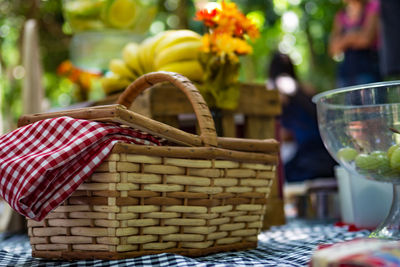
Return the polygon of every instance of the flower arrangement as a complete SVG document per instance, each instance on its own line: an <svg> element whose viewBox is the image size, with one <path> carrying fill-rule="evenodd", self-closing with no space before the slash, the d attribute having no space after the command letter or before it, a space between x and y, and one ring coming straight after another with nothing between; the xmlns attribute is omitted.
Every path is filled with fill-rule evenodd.
<svg viewBox="0 0 400 267"><path fill-rule="evenodd" d="M212 9L205 9L197 11L195 19L203 22L209 31L203 35L203 43L201 50L200 60L204 69L204 83L200 88L203 95L210 106L225 109L235 109L238 103L239 95L238 78L240 65L239 56L252 53L252 48L248 41L253 40L259 37L259 31L254 23L239 11L235 3L222 1L219 6Z"/></svg>
<svg viewBox="0 0 400 267"><path fill-rule="evenodd" d="M78 101L87 101L89 97L89 92L92 86L92 79L101 77L101 73L96 73L82 70L74 66L70 60L64 60L57 68L57 74L61 76L65 77L70 81L77 86L76 97Z"/></svg>

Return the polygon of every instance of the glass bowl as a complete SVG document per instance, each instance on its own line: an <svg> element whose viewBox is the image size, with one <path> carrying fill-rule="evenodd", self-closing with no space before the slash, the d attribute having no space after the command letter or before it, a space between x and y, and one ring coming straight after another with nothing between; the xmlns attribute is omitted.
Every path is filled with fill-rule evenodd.
<svg viewBox="0 0 400 267"><path fill-rule="evenodd" d="M145 34L148 30L156 15L158 10L158 0L63 0L63 14L66 22L74 33L89 31L99 31L112 29L130 31L136 34Z"/></svg>
<svg viewBox="0 0 400 267"><path fill-rule="evenodd" d="M318 123L322 139L327 149L337 162L351 172L359 174L368 179L393 184L393 199L391 209L386 219L371 233L370 237L400 240L400 117L400 80L390 82L383 82L343 88L328 91L314 96L313 101L317 105Z"/></svg>
<svg viewBox="0 0 400 267"><path fill-rule="evenodd" d="M95 73L107 71L110 60L116 58L121 58L123 48L127 43L132 42L139 43L144 40L149 31L151 25L155 19L158 11L159 0L63 0L63 13L67 27L74 34L70 44L70 57L73 64L78 68Z"/></svg>

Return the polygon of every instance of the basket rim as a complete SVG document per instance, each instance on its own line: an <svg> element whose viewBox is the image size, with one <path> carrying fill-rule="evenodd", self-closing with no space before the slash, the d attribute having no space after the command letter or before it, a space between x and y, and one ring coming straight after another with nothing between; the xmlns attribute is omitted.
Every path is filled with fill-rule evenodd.
<svg viewBox="0 0 400 267"><path fill-rule="evenodd" d="M169 146L160 146L138 145L119 142L115 144L112 150L112 153L129 153L152 156L173 157L187 159L206 159L210 160L215 159L229 160L253 163L259 163L275 165L279 163L278 152L264 152L260 153L231 150L222 148L208 147L191 147Z"/></svg>

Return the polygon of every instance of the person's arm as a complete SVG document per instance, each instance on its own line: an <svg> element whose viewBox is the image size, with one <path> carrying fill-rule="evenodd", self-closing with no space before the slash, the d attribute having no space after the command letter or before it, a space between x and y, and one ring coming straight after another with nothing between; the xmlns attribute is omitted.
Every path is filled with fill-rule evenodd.
<svg viewBox="0 0 400 267"><path fill-rule="evenodd" d="M379 24L379 6L377 2L370 4L374 6L369 7L366 11L366 18L362 27L360 30L354 32L350 32L344 37L349 47L356 49L363 49L371 47L375 41L377 37L378 30Z"/></svg>
<svg viewBox="0 0 400 267"><path fill-rule="evenodd" d="M332 57L341 53L344 51L345 47L343 40L342 29L343 31L342 26L340 22L339 15L336 15L335 19L334 20L331 32L331 34L329 42L329 53Z"/></svg>

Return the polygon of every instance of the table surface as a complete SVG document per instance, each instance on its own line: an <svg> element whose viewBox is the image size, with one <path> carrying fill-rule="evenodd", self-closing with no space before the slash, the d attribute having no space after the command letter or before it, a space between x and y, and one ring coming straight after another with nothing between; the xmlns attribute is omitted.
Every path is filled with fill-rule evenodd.
<svg viewBox="0 0 400 267"><path fill-rule="evenodd" d="M321 244L329 244L366 236L370 233L366 230L354 232L350 232L344 227L336 227L331 223L303 221L294 221L282 226L273 227L269 230L261 233L258 238L258 248L245 251L235 252L226 252L214 254L202 257L193 258L172 254L165 253L115 261L94 260L80 261L52 261L41 259L31 257L31 250L28 237L25 235L14 235L0 234L0 266L147 266L151 265L158 266L216 266L220 267L231 266L277 266L281 267L292 266L307 266L314 249Z"/></svg>

